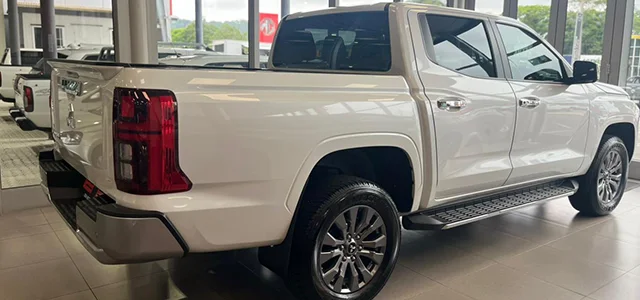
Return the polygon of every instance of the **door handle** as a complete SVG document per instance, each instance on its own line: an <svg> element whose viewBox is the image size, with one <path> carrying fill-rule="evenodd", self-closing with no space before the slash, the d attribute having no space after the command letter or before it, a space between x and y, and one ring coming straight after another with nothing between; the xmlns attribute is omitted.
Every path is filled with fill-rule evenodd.
<svg viewBox="0 0 640 300"><path fill-rule="evenodd" d="M540 105L540 99L536 97L524 97L519 100L519 104L521 107L530 108L534 108Z"/></svg>
<svg viewBox="0 0 640 300"><path fill-rule="evenodd" d="M455 97L448 97L441 99L437 100L437 102L438 108L443 110L450 111L458 111L466 107L467 103L466 99Z"/></svg>

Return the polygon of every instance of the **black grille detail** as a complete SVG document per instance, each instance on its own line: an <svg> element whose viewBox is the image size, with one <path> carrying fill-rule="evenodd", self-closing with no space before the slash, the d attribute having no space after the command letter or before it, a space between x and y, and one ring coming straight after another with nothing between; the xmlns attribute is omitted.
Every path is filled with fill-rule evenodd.
<svg viewBox="0 0 640 300"><path fill-rule="evenodd" d="M514 208L564 195L571 194L577 190L577 186L573 184L571 180L561 180L542 185L525 188L516 191L508 192L480 198L459 204L427 211L417 214L403 217L403 225L408 229L441 229L449 226L446 225L465 221L480 217L498 214L505 210Z"/></svg>

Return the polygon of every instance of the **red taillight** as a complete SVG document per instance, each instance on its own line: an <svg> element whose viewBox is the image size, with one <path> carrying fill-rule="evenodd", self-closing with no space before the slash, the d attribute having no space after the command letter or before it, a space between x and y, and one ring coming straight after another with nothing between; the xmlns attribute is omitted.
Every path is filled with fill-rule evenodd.
<svg viewBox="0 0 640 300"><path fill-rule="evenodd" d="M135 194L154 194L180 192L189 190L192 185L190 181L180 168L178 161L177 102L175 96L171 91L159 90L147 90L116 88L114 92L114 142L113 140L116 185L119 190Z"/></svg>
<svg viewBox="0 0 640 300"><path fill-rule="evenodd" d="M34 105L33 92L31 88L25 86L24 89L24 96L23 96L25 111L28 112L33 112L34 108Z"/></svg>

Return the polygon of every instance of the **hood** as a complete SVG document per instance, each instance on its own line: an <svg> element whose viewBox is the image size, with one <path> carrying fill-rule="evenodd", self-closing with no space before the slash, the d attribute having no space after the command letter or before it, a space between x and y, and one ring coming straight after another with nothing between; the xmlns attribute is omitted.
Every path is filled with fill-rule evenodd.
<svg viewBox="0 0 640 300"><path fill-rule="evenodd" d="M604 92L608 94L612 94L623 95L628 96L628 95L623 88L618 86L600 82L595 82L594 85Z"/></svg>

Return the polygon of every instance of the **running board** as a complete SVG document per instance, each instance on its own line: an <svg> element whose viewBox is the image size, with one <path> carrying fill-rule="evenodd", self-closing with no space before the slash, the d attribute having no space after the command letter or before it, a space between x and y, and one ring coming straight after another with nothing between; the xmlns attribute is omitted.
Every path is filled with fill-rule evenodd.
<svg viewBox="0 0 640 300"><path fill-rule="evenodd" d="M561 180L549 183L484 197L473 200L466 201L460 204L429 210L411 215L403 216L402 221L404 228L411 230L443 230L452 228L502 214L531 205L545 202L551 200L572 195L578 190L578 183L574 180Z"/></svg>

